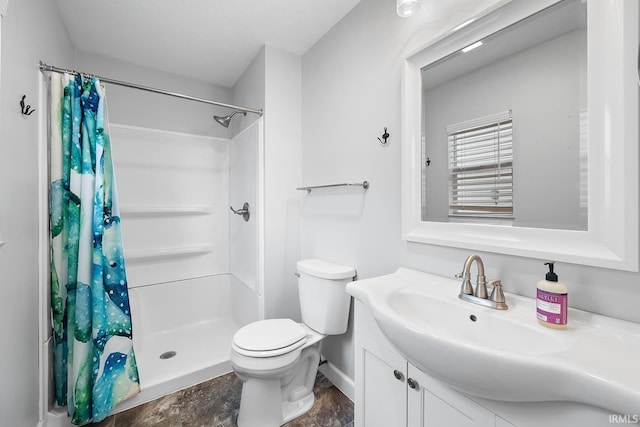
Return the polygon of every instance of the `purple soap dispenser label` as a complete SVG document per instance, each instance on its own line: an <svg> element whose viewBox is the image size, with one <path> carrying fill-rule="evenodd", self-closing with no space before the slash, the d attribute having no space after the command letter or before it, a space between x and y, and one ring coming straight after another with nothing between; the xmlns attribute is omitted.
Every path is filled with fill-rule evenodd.
<svg viewBox="0 0 640 427"><path fill-rule="evenodd" d="M537 289L537 302L536 306L537 314L537 318L545 322L557 325L567 325L567 310L568 294L559 294Z"/></svg>

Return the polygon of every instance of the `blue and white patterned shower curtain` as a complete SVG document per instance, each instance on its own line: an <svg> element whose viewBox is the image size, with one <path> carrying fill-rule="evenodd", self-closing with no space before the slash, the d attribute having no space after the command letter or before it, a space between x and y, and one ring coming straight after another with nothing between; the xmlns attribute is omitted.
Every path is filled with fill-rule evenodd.
<svg viewBox="0 0 640 427"><path fill-rule="evenodd" d="M118 203L107 123L104 91L98 79L65 74L51 73L50 160L51 307L54 347L54 369L56 400L60 406L67 405L72 423L79 425L104 419L115 405L139 392L139 380L132 340L132 325L122 244Z"/></svg>

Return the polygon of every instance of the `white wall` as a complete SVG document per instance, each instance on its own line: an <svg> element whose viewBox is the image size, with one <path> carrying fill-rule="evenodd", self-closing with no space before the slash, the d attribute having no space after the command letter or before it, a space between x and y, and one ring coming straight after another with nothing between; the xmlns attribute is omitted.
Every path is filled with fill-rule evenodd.
<svg viewBox="0 0 640 427"><path fill-rule="evenodd" d="M369 179L371 186L364 196L356 192L349 195L326 192L322 203L305 203L302 210L302 257L316 256L355 266L361 279L391 272L402 265L450 277L461 271L468 251L406 242L401 236L400 135L400 81L402 52L418 29L424 34L434 36L452 27L493 2L488 0L476 3L477 9L460 8L456 16L440 17L425 1L419 15L408 20L395 16L394 3L387 0L364 0L303 56L302 77L303 84L302 177L304 183L325 183ZM560 263L555 266L561 280L569 286L569 306L640 323L640 274ZM506 291L534 297L536 282L544 277L544 260L482 253L488 278L501 278ZM353 346L350 334L328 340L325 355L353 379ZM391 135L389 147L382 147L377 140L386 125ZM350 203L348 210L340 206L345 199ZM362 200L359 212L356 200Z"/></svg>
<svg viewBox="0 0 640 427"><path fill-rule="evenodd" d="M263 187L264 252L264 278L263 305L265 318L284 317L300 319L296 279L294 275L297 261L300 256L299 217L301 193L294 189L300 185L301 95L301 57L265 45L234 87L234 103L264 110L264 143L263 152L260 156L263 170L260 183ZM249 115L236 126L244 128L246 120L253 120Z"/></svg>
<svg viewBox="0 0 640 427"><path fill-rule="evenodd" d="M212 120L212 115L228 115L229 109L115 85L107 84L107 92L109 119L113 123L201 135L228 138L232 133ZM231 89L217 86L195 80L91 53L76 51L74 65L69 67L79 71L96 74L108 78L138 84L144 86L227 103L231 101Z"/></svg>
<svg viewBox="0 0 640 427"><path fill-rule="evenodd" d="M38 64L39 60L61 66L73 66L73 50L53 2L42 0L12 0L9 5L6 16L2 18L0 118L0 237L8 243L0 249L0 286L5 297L0 314L0 324L4 325L2 332L3 352L0 367L0 421L7 426L35 426L38 420L38 300L39 296L38 287L38 184L39 180L38 149L39 114L45 110L45 105L40 105L38 89L40 78ZM27 119L20 115L19 100L26 94L26 102L37 110Z"/></svg>
<svg viewBox="0 0 640 427"><path fill-rule="evenodd" d="M265 92L265 146L264 150L265 184L264 192L265 204L265 317L284 317L300 319L297 289L297 280L294 275L300 254L300 235L299 216L301 192L295 189L300 185L301 115L301 57L267 46L266 51Z"/></svg>

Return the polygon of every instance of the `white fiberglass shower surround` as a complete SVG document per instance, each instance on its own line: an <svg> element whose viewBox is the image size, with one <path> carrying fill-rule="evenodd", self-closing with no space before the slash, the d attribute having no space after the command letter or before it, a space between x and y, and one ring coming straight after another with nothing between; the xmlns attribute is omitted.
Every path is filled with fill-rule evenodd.
<svg viewBox="0 0 640 427"><path fill-rule="evenodd" d="M257 159L253 154L260 140L260 119L231 140L111 125L111 137L114 145L120 143L126 146L116 152L114 160L119 182L122 223L134 328L134 340L143 393L127 402L123 402L122 407L130 407L140 402L230 371L229 359L231 340L237 328L259 318L258 300L259 290L257 251L257 186L248 182L255 174ZM229 207L241 207L247 201L253 214L249 222L232 213Z"/></svg>
<svg viewBox="0 0 640 427"><path fill-rule="evenodd" d="M233 335L240 327L263 317L263 240L262 235L263 117L257 118L232 138L212 137L111 123L110 130L119 195L124 248L131 304L134 343L142 392L117 406L114 413L231 371L230 348ZM48 218L46 117L41 113L42 127L40 153L42 177L40 202L41 254L41 320L40 324L41 416L48 426L69 426L65 408L54 407L52 402L51 351L48 286L47 236ZM247 201L251 215L248 222L229 208L240 209ZM43 79L42 93L46 93L46 84Z"/></svg>

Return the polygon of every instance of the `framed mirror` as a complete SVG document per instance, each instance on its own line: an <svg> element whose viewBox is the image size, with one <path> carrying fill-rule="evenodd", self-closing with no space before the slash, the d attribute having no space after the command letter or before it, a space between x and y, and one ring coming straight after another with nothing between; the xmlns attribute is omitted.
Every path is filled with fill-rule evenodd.
<svg viewBox="0 0 640 427"><path fill-rule="evenodd" d="M622 0L514 0L485 12L435 40L414 40L415 47L406 55L404 63L402 117L403 137L403 234L408 241L449 246L634 271L638 271L638 76L637 71L639 4Z"/></svg>

